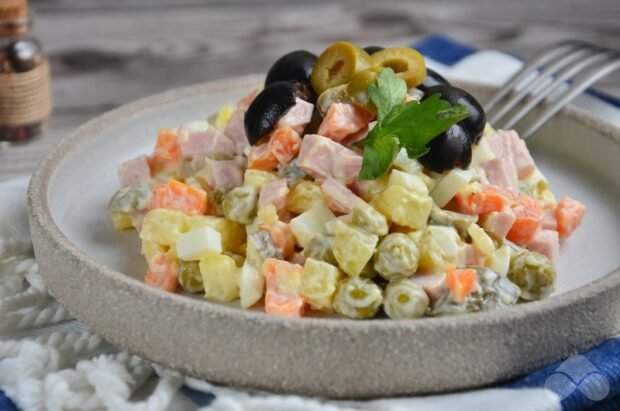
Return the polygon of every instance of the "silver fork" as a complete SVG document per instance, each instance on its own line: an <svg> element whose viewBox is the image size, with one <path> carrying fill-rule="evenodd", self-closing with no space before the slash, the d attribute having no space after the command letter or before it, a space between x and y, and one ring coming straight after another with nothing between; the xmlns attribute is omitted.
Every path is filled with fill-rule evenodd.
<svg viewBox="0 0 620 411"><path fill-rule="evenodd" d="M522 138L527 139L541 127L554 115L588 87L606 75L620 68L620 52L596 46L580 41L565 41L551 46L541 51L525 64L489 101L485 106L488 121L496 128L503 129L516 128ZM541 109L535 115L527 116L539 105Z"/></svg>

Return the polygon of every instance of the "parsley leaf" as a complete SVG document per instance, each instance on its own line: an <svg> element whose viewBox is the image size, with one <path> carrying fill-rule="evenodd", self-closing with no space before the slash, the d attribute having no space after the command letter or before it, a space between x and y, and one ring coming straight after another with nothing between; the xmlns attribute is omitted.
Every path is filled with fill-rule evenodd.
<svg viewBox="0 0 620 411"><path fill-rule="evenodd" d="M383 176L389 169L395 157L401 148L405 148L410 158L418 158L428 152L428 143L456 123L468 117L469 113L466 107L460 104L453 106L438 95L434 95L421 102L411 101L403 104L406 91L406 85L404 81L396 76L392 69L383 69L377 77L377 84L371 84L368 89L370 97L377 108L377 114L378 122L365 139L357 144L364 147L364 155L362 167L359 176L360 180L371 180Z"/></svg>
<svg viewBox="0 0 620 411"><path fill-rule="evenodd" d="M405 82L394 74L393 68L385 68L377 75L376 84L373 83L368 86L368 92L370 99L377 108L377 119L380 123L394 108L403 103L407 92L407 87Z"/></svg>

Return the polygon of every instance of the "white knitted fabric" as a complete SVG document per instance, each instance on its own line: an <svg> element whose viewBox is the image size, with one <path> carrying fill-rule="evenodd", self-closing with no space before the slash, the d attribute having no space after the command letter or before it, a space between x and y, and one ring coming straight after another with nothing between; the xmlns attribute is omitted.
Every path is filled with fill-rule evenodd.
<svg viewBox="0 0 620 411"><path fill-rule="evenodd" d="M33 257L27 224L25 195L27 180L22 179L0 183L0 388L22 409L27 411L94 410L136 411L193 410L200 409L216 411L301 411L372 410L476 410L501 408L505 411L526 409L547 410L560 410L559 401L557 395L543 389L523 390L494 389L433 397L391 399L362 402L340 402L294 396L271 395L267 393L245 391L213 385L207 382L183 376L138 357L119 350L89 332L85 326L72 319L69 313L48 294ZM211 393L216 397L209 405L196 400L197 393ZM487 404L487 408L481 407L481 403ZM211 399L205 394L202 398Z"/></svg>

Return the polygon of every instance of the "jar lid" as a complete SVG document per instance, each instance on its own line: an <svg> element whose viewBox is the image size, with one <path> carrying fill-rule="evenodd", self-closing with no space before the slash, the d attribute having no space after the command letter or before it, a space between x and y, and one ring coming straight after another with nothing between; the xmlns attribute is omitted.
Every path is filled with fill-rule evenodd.
<svg viewBox="0 0 620 411"><path fill-rule="evenodd" d="M26 19L28 15L28 5L27 0L0 0L0 20L8 21L15 20L19 20Z"/></svg>

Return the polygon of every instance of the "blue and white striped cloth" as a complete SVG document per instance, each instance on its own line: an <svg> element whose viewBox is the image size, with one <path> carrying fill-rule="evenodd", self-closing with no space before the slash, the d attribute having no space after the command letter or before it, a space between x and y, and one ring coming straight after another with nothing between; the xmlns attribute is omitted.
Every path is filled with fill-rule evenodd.
<svg viewBox="0 0 620 411"><path fill-rule="evenodd" d="M414 409L427 410L521 410L577 411L582 410L620 410L620 338L612 338L588 352L573 356L507 383L485 389L461 393L413 398L399 398L360 402L320 401L300 398L269 396L267 402L263 393L263 402L250 402L245 394L231 390L215 389L197 390L183 385L167 409L174 410L186 410L214 406L218 409L253 410L257 409L272 410L333 410L337 409L356 410L385 410L402 411ZM490 84L501 84L522 65L522 61L515 57L495 51L480 51L442 36L433 36L413 46L427 57L429 65L449 78L486 82ZM620 126L620 100L597 92L588 92L578 98L576 104ZM17 407L0 389L0 411L18 411ZM13 191L18 187L19 195L23 196L26 180L12 184ZM6 193L12 182L0 184L0 197L7 199ZM227 395L229 400L226 406L221 402Z"/></svg>

